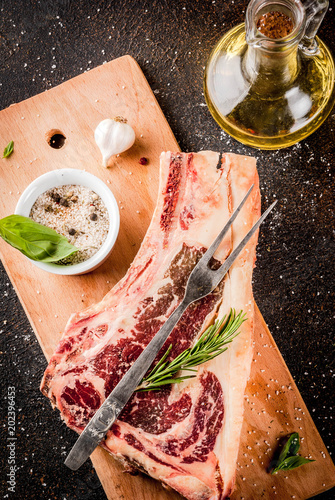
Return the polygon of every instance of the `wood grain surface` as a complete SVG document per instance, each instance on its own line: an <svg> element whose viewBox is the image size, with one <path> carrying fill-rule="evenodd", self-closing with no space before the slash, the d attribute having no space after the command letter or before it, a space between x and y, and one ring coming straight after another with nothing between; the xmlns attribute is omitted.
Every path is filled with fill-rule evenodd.
<svg viewBox="0 0 335 500"><path fill-rule="evenodd" d="M0 255L47 359L53 353L70 314L102 299L112 286L122 278L137 252L150 221L157 195L160 152L167 150L178 150L178 145L154 96L137 63L128 55L83 74L46 92L0 112L0 136L3 142L14 140L15 146L14 154L0 162L0 218L13 213L20 194L33 179L50 170L69 167L87 170L104 180L113 192L120 206L121 224L119 237L112 253L106 262L95 271L86 275L69 277L52 275L39 269L1 240ZM307 499L335 485L335 469L333 463L292 378L256 305L255 348L251 375L245 397L245 416L239 453L236 486L232 499ZM102 449L96 449L92 456L92 460L109 500L171 500L181 498L178 494L165 490L158 482L147 477L124 474L120 465ZM136 131L135 145L127 152L114 159L109 170L101 167L101 155L94 141L93 132L100 120L118 115L125 116ZM313 458L315 462L293 471L272 476L266 472L279 438L297 430L302 438L301 454ZM52 130L58 130L67 138L62 149L51 149L47 140ZM139 163L141 157L148 158L148 164L144 166Z"/></svg>

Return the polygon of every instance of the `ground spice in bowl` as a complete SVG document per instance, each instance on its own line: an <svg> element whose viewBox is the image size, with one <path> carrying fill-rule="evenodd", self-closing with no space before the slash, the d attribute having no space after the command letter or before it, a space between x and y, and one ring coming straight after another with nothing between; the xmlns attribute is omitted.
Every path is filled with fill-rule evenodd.
<svg viewBox="0 0 335 500"><path fill-rule="evenodd" d="M292 32L294 27L292 19L287 15L282 12L278 11L272 11L263 14L257 21L257 29L265 36L272 39L278 39L283 38L287 36Z"/></svg>
<svg viewBox="0 0 335 500"><path fill-rule="evenodd" d="M106 239L109 228L109 218L107 209L100 196L88 188L80 185L62 185L50 189L46 191L37 198L31 209L29 216L35 221L51 228L66 237L71 244L80 249L77 252L62 260L57 262L57 264L66 265L76 264L85 261L94 255L101 247Z"/></svg>

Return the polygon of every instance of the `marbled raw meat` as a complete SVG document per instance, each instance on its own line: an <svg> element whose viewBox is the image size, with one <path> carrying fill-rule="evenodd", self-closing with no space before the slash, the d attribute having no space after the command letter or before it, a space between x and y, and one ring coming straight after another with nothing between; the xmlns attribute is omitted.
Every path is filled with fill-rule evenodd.
<svg viewBox="0 0 335 500"><path fill-rule="evenodd" d="M41 390L61 412L61 416L69 427L80 433L117 383L182 299L187 278L195 264L214 239L252 183L256 184L251 195L215 255L217 265L225 259L260 215L260 198L255 158L227 153L222 156L220 167L218 153L207 151L196 153L162 153L158 202L149 228L139 251L127 274L99 303L71 316L61 340L44 374ZM128 470L139 468L191 500L212 500L227 498L234 488L236 466L243 416L244 391L250 371L252 352L253 318L252 274L257 238L255 234L222 282L213 293L191 305L185 312L157 358L172 344L171 359L190 346L216 317L220 318L232 308L246 312L248 319L241 327L241 332L225 353L198 368L196 377L155 392L137 393L131 399L101 445L122 462Z"/></svg>

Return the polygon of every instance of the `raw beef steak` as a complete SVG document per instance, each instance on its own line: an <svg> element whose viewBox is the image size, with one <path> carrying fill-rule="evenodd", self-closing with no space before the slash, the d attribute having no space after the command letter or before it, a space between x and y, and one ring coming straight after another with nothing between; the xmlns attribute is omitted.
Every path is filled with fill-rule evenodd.
<svg viewBox="0 0 335 500"><path fill-rule="evenodd" d="M260 199L255 158L225 153L218 169L219 156L216 152L162 153L161 158L160 187L156 210L139 252L125 277L99 303L71 316L61 340L44 374L41 390L59 410L67 425L80 433L117 383L182 299L187 279L194 265L212 242L252 183L256 185L243 209L215 255L217 263L223 262L260 215ZM191 500L225 499L234 487L236 465L243 415L244 391L249 374L252 355L253 301L251 282L257 238L256 234L241 254L221 284L213 293L188 307L159 355L172 343L171 359L190 346L216 317L222 318L232 308L247 313L248 320L242 325L240 334L223 354L198 368L196 377L155 392L138 393L133 396L101 445L129 468L144 471Z"/></svg>

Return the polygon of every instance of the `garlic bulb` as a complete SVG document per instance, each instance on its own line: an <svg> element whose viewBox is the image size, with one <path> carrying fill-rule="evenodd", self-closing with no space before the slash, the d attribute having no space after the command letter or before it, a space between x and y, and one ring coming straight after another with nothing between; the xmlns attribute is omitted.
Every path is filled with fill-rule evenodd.
<svg viewBox="0 0 335 500"><path fill-rule="evenodd" d="M103 166L107 168L107 162L111 156L122 153L128 149L134 144L135 138L135 133L132 127L127 122L127 120L121 117L117 117L113 119L106 119L100 122L96 128L94 134L95 140L103 156Z"/></svg>

